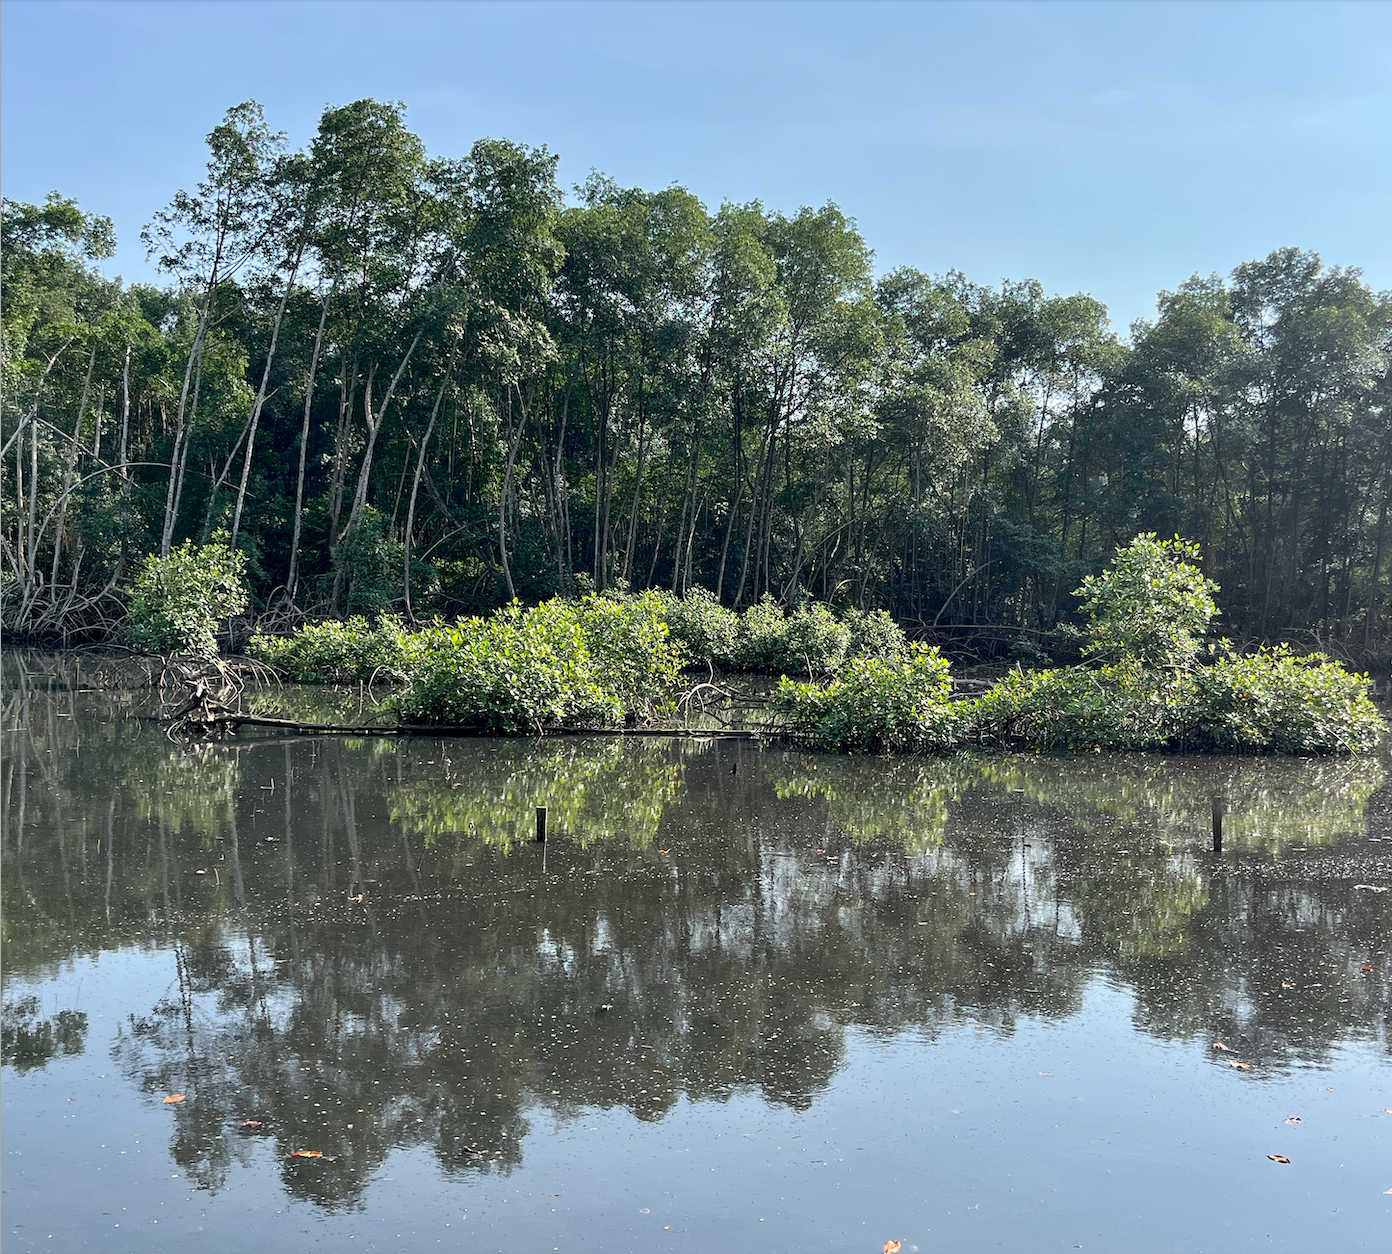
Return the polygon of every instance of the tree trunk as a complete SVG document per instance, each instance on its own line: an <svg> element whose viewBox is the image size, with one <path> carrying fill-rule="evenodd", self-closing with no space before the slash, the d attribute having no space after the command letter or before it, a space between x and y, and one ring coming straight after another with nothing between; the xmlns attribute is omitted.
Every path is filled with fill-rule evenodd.
<svg viewBox="0 0 1392 1254"><path fill-rule="evenodd" d="M332 286L322 302L321 314L314 343L307 382L302 427L300 438L294 514L293 519L290 564L286 585L286 600L293 607L297 591L300 537L302 525L307 448L313 401L321 348L328 310L334 291Z"/></svg>
<svg viewBox="0 0 1392 1254"><path fill-rule="evenodd" d="M293 287L304 252L304 244L301 244L285 286L274 320L271 338L263 373L253 407L247 440L242 473L239 485L229 543L229 547L235 551L249 478L258 425L264 404L284 313Z"/></svg>

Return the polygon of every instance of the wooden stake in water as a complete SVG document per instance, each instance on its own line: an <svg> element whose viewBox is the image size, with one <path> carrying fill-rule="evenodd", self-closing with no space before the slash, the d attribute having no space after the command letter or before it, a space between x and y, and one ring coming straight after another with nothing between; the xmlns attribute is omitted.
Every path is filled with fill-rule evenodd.
<svg viewBox="0 0 1392 1254"><path fill-rule="evenodd" d="M545 843L547 830L547 806L536 806L536 843Z"/></svg>
<svg viewBox="0 0 1392 1254"><path fill-rule="evenodd" d="M1214 854L1222 854L1222 836L1223 804L1220 796L1214 794L1212 798L1212 850Z"/></svg>

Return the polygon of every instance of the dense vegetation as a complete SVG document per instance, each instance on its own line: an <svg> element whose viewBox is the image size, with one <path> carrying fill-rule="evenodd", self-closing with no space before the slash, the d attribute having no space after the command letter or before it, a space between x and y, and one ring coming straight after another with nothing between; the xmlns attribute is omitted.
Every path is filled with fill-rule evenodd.
<svg viewBox="0 0 1392 1254"><path fill-rule="evenodd" d="M680 598L664 592L557 597L530 608L514 602L490 616L411 632L397 619L311 624L285 637L257 636L252 653L300 680L369 679L383 673L407 685L394 702L403 719L517 735L566 724L595 727L650 722L671 715L683 666L780 673L773 704L776 729L823 748L867 752L935 752L973 745L1044 748L1196 749L1214 752L1350 753L1375 745L1384 728L1365 679L1319 653L1298 658L1284 645L1243 655L1208 635L1219 589L1193 564L1197 546L1147 533L1117 551L1111 566L1076 589L1088 622L1081 665L1040 670L1017 666L976 697L956 693L948 661L936 646L910 642L886 614L837 616L816 602L788 614L767 598L737 616L703 592Z"/></svg>
<svg viewBox="0 0 1392 1254"><path fill-rule="evenodd" d="M1324 640L1374 656L1386 637L1392 434L1387 415L1392 299L1297 248L1177 286L1122 344L1095 299L900 269L875 278L869 244L834 204L785 215L754 203L709 209L679 186L649 193L594 176L567 198L547 150L483 139L460 158L428 156L398 107L365 100L326 110L308 147L292 153L252 103L236 106L210 135L207 178L156 214L144 235L169 284L124 286L99 270L114 247L109 223L56 194L44 205L4 203L0 573L6 631L34 636L100 634L121 622L146 555L166 556L218 534L245 565L255 608L284 616L398 613L405 622L621 588L711 593L673 612L710 619L710 656L729 646L717 607L797 606L809 595L838 609L885 610L916 637L1029 661L1054 648L1078 581L1139 531L1196 539L1228 633L1243 638Z"/></svg>

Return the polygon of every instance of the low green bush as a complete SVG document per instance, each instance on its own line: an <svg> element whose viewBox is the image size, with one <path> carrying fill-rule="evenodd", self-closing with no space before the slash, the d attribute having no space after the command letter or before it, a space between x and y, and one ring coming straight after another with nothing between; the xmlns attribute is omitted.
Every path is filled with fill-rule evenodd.
<svg viewBox="0 0 1392 1254"><path fill-rule="evenodd" d="M246 556L219 542L198 546L187 540L163 558L153 554L145 558L136 577L128 609L127 637L132 647L162 654L184 653L207 658L216 657L218 650L216 634L219 621L246 611L250 601L245 582Z"/></svg>
<svg viewBox="0 0 1392 1254"><path fill-rule="evenodd" d="M668 711L686 655L681 645L671 640L656 595L619 599L590 596L574 602L557 598L527 609L515 603L486 619L467 620L438 634L415 667L410 686L397 700L398 715L406 722L444 724L500 734L523 734L562 724L607 726L653 719Z"/></svg>
<svg viewBox="0 0 1392 1254"><path fill-rule="evenodd" d="M400 619L383 614L372 626L364 616L354 616L343 622L332 620L306 624L288 636L256 635L247 647L250 655L279 669L298 682L344 683L381 677L400 681L408 679L435 635L444 630L438 626L421 632L409 632Z"/></svg>
<svg viewBox="0 0 1392 1254"><path fill-rule="evenodd" d="M791 732L821 746L852 751L896 752L946 748L956 744L1039 749L1198 750L1218 752L1350 753L1375 745L1385 725L1369 696L1367 679L1318 654L1298 658L1285 647L1210 661L1226 644L1205 643L1204 635L1215 612L1214 585L1185 559L1198 555L1194 544L1144 535L1118 552L1113 566L1079 588L1091 629L1082 651L1094 664L1041 670L1016 667L977 699L953 701L946 661L917 647L891 661L852 660L828 683L782 681L775 701Z"/></svg>
<svg viewBox="0 0 1392 1254"><path fill-rule="evenodd" d="M949 665L935 646L911 645L893 658L853 658L828 685L781 678L774 697L774 710L785 718L788 730L820 746L856 752L896 753L944 750L956 744L965 728L963 704L951 702L952 684Z"/></svg>
<svg viewBox="0 0 1392 1254"><path fill-rule="evenodd" d="M905 634L890 614L883 610L862 611L854 607L843 612L842 618L850 634L847 657L891 659L901 654L908 647Z"/></svg>
<svg viewBox="0 0 1392 1254"><path fill-rule="evenodd" d="M981 697L963 704L973 740L980 744L1041 749L1095 748L1156 749L1172 743L1184 725L1186 708L1192 697L1192 684L1186 679L1147 670L1131 662L1101 668L1071 667L1048 670L1013 669Z"/></svg>
<svg viewBox="0 0 1392 1254"><path fill-rule="evenodd" d="M782 607L766 594L762 599L749 607L739 616L739 634L732 660L736 669L760 672L781 673L788 657L788 619ZM804 674L806 668L799 668Z"/></svg>
<svg viewBox="0 0 1392 1254"><path fill-rule="evenodd" d="M1380 737L1385 724L1369 696L1367 676L1352 674L1320 653L1297 658L1285 646L1245 656L1225 658L1196 674L1192 719L1185 738L1192 747L1225 752L1348 753L1373 747Z"/></svg>
<svg viewBox="0 0 1392 1254"><path fill-rule="evenodd" d="M684 646L692 666L728 668L733 666L740 639L740 620L736 612L720 604L710 592L697 586L682 597L670 592L658 593L671 638Z"/></svg>

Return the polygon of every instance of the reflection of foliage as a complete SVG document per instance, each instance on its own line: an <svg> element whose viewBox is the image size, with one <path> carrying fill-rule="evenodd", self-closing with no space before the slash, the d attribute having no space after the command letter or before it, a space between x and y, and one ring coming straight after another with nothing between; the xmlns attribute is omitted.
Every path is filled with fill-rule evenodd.
<svg viewBox="0 0 1392 1254"><path fill-rule="evenodd" d="M88 1027L87 1013L71 1010L61 1010L50 1018L39 1018L40 1004L37 997L30 996L5 1004L0 1032L0 1055L5 1065L13 1066L20 1074L34 1068L43 1066L56 1057L77 1055L83 1051Z"/></svg>
<svg viewBox="0 0 1392 1254"><path fill-rule="evenodd" d="M1210 834L1215 797L1223 810L1224 840L1276 851L1293 844L1316 845L1366 830L1366 803L1385 781L1385 770L1378 759L1282 759L1278 758L1168 759L1135 755L1083 755L1073 758L1018 756L980 760L983 783L1023 793L1030 801L1056 808L1077 820L1096 813L1155 831L1162 838L1175 840Z"/></svg>
<svg viewBox="0 0 1392 1254"><path fill-rule="evenodd" d="M1111 860L1101 874L1076 874L1069 882L1068 897L1108 951L1123 959L1174 957L1189 949L1192 919L1208 905L1208 893L1198 874L1181 859L1155 855Z"/></svg>
<svg viewBox="0 0 1392 1254"><path fill-rule="evenodd" d="M220 840L233 820L238 781L237 758L214 751L208 744L194 745L184 749L171 749L167 742L146 760L134 762L126 779L135 797L137 811L141 817L159 819L172 830L197 832L207 842Z"/></svg>
<svg viewBox="0 0 1392 1254"><path fill-rule="evenodd" d="M11 1002L76 958L137 944L162 948L178 986L151 995L115 1040L117 1064L152 1102L173 1089L189 1097L171 1110L173 1157L202 1188L221 1188L233 1163L257 1150L321 1149L313 1165L279 1158L286 1192L326 1208L352 1207L393 1149L418 1146L450 1174L506 1171L522 1161L528 1123L611 1107L656 1121L682 1101L720 1101L739 1093L805 1110L841 1066L847 1027L932 1034L967 1020L1006 1035L1024 1016L1072 1016L1099 971L1134 991L1141 1030L1178 1038L1219 1032L1253 1060L1321 1059L1339 1040L1385 1032L1387 987L1358 970L1386 939L1392 902L1262 854L1258 837L1315 840L1362 829L1368 793L1382 781L1376 762L1146 758L1109 756L882 760L793 754L747 744L558 738L529 743L459 739L237 741L182 769L156 727L124 716L103 695L39 696L27 714L10 709L3 741L17 780L5 790L4 935ZM151 808L159 763L232 824L213 852L197 822ZM1157 838L1206 833L1211 792L1229 796L1230 874ZM508 846L509 823L527 841L535 803L551 807L550 852Z"/></svg>
<svg viewBox="0 0 1392 1254"><path fill-rule="evenodd" d="M534 806L547 806L549 829L587 847L598 840L622 838L634 848L647 848L655 837L664 808L680 796L684 768L667 745L648 742L545 740L527 746L508 742L458 776L443 775L435 781L411 780L393 792L391 815L433 842L444 835L468 833L505 850L532 837Z"/></svg>
<svg viewBox="0 0 1392 1254"><path fill-rule="evenodd" d="M960 760L878 761L870 763L827 756L803 756L773 767L772 780L778 798L819 798L826 803L828 821L856 843L890 839L910 853L924 853L942 844L947 827L948 801L965 781L973 781L976 771L971 764Z"/></svg>

